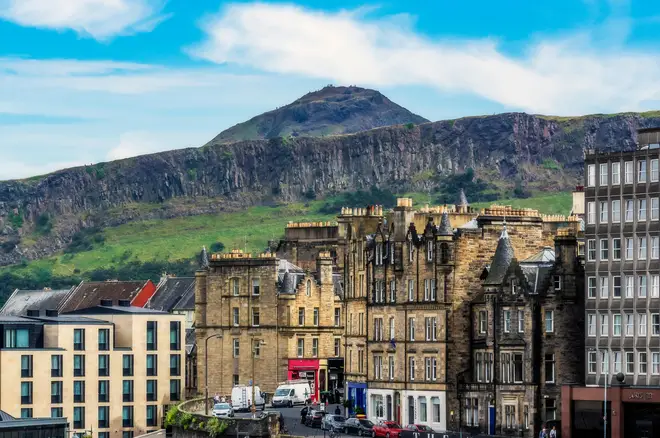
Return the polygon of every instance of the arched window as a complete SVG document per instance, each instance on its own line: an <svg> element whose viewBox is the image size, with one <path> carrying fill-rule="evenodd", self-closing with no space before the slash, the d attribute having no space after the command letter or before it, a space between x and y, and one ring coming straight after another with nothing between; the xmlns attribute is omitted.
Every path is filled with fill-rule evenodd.
<svg viewBox="0 0 660 438"><path fill-rule="evenodd" d="M306 295L309 296L311 295L311 280L307 280L306 287Z"/></svg>

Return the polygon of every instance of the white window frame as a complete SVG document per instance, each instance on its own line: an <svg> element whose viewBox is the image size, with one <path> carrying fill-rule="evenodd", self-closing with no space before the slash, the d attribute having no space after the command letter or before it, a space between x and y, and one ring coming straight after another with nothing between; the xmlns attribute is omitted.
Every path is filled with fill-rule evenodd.
<svg viewBox="0 0 660 438"><path fill-rule="evenodd" d="M593 201L589 201L587 204L587 223L591 225L597 224L596 223L596 203Z"/></svg>
<svg viewBox="0 0 660 438"><path fill-rule="evenodd" d="M601 374L605 374L605 375L609 374L609 354L608 350L601 350L600 353L601 370Z"/></svg>
<svg viewBox="0 0 660 438"><path fill-rule="evenodd" d="M260 294L260 278L253 278L252 281L252 295L255 296L259 296Z"/></svg>
<svg viewBox="0 0 660 438"><path fill-rule="evenodd" d="M595 337L597 333L596 328L596 314L594 313L590 313L588 314L587 315L587 335L590 337Z"/></svg>
<svg viewBox="0 0 660 438"><path fill-rule="evenodd" d="M611 169L612 185L619 185L621 184L620 171L620 162L613 162L611 165Z"/></svg>
<svg viewBox="0 0 660 438"><path fill-rule="evenodd" d="M637 162L637 182L640 183L646 183L648 179L648 167L646 159L638 159Z"/></svg>
<svg viewBox="0 0 660 438"><path fill-rule="evenodd" d="M630 375L634 374L635 370L634 353L635 352L630 351L626 351L625 353L626 367L626 374Z"/></svg>
<svg viewBox="0 0 660 438"><path fill-rule="evenodd" d="M612 204L611 219L612 223L620 223L621 221L621 201L619 200L612 200Z"/></svg>
<svg viewBox="0 0 660 438"><path fill-rule="evenodd" d="M612 260L618 261L621 260L622 246L621 238L612 238Z"/></svg>
<svg viewBox="0 0 660 438"><path fill-rule="evenodd" d="M392 315L389 319L389 336L390 340L394 340L396 338L395 327L395 319Z"/></svg>
<svg viewBox="0 0 660 438"><path fill-rule="evenodd" d="M479 322L479 333L482 334L486 334L487 332L487 324L488 326L487 319L487 311L485 310L480 310L478 315L479 319L478 324Z"/></svg>
<svg viewBox="0 0 660 438"><path fill-rule="evenodd" d="M607 238L603 238L605 239L600 239L599 252L599 260L604 261L609 260L609 239Z"/></svg>
<svg viewBox="0 0 660 438"><path fill-rule="evenodd" d="M603 277L599 277L599 291L600 291L599 295L601 299L605 299L609 298L609 277L605 276L601 276Z"/></svg>
<svg viewBox="0 0 660 438"><path fill-rule="evenodd" d="M655 274L651 274L651 297L654 298L659 298L660 296L660 275Z"/></svg>
<svg viewBox="0 0 660 438"><path fill-rule="evenodd" d="M236 327L240 325L240 310L238 307L234 307L233 309L232 307L232 325Z"/></svg>
<svg viewBox="0 0 660 438"><path fill-rule="evenodd" d="M625 328L625 336L630 337L634 336L635 329L634 318L634 313L626 313L625 315L624 313L626 323Z"/></svg>
<svg viewBox="0 0 660 438"><path fill-rule="evenodd" d="M510 333L511 325L511 312L508 308L503 310L504 328L504 332L506 333Z"/></svg>
<svg viewBox="0 0 660 438"><path fill-rule="evenodd" d="M659 259L660 257L660 237L658 236L651 236L651 259Z"/></svg>
<svg viewBox="0 0 660 438"><path fill-rule="evenodd" d="M599 167L599 186L603 187L608 185L608 164L606 163L601 163Z"/></svg>
<svg viewBox="0 0 660 438"><path fill-rule="evenodd" d="M415 319L414 317L410 317L408 318L409 328L409 341L414 342L415 340Z"/></svg>
<svg viewBox="0 0 660 438"><path fill-rule="evenodd" d="M634 298L634 293L635 289L634 286L634 276L630 275L626 275L628 276L625 276L625 298Z"/></svg>
<svg viewBox="0 0 660 438"><path fill-rule="evenodd" d="M612 297L616 299L617 299L621 298L622 294L622 280L621 276L613 276L612 279Z"/></svg>
<svg viewBox="0 0 660 438"><path fill-rule="evenodd" d="M413 279L409 279L408 282L408 301L411 302L415 301L414 286L414 281Z"/></svg>
<svg viewBox="0 0 660 438"><path fill-rule="evenodd" d="M646 260L647 256L647 240L646 236L643 236L638 238L638 260Z"/></svg>
<svg viewBox="0 0 660 438"><path fill-rule="evenodd" d="M395 374L395 360L394 356L390 355L389 357L388 355L388 375L390 381L394 380Z"/></svg>
<svg viewBox="0 0 660 438"><path fill-rule="evenodd" d="M320 316L320 309L318 308L314 308L313 311L313 325L315 326L319 326Z"/></svg>
<svg viewBox="0 0 660 438"><path fill-rule="evenodd" d="M642 351L638 352L638 374L640 375L644 375L648 373L647 362L648 358L647 353L646 351Z"/></svg>
<svg viewBox="0 0 660 438"><path fill-rule="evenodd" d="M653 182L657 182L659 179L658 158L654 159L650 159L650 181Z"/></svg>
<svg viewBox="0 0 660 438"><path fill-rule="evenodd" d="M622 368L622 356L620 351L614 351L613 354L614 374L617 374L621 372Z"/></svg>
<svg viewBox="0 0 660 438"><path fill-rule="evenodd" d="M646 222L648 218L647 211L648 204L647 203L647 199L643 198L640 198L636 201L638 201L638 222Z"/></svg>
<svg viewBox="0 0 660 438"><path fill-rule="evenodd" d="M253 307L251 310L251 325L254 327L259 327L260 323L260 311L258 307ZM255 318L256 316L256 320L255 322Z"/></svg>
<svg viewBox="0 0 660 438"><path fill-rule="evenodd" d="M389 299L390 303L395 303L396 301L396 281L394 280L390 280L390 297Z"/></svg>
<svg viewBox="0 0 660 438"><path fill-rule="evenodd" d="M597 254L596 243L595 239L590 239L588 240L587 241L587 257L588 261L595 261L596 259Z"/></svg>
<svg viewBox="0 0 660 438"><path fill-rule="evenodd" d="M596 165L594 164L589 164L587 167L587 180L586 182L588 187L595 187L596 185Z"/></svg>
<svg viewBox="0 0 660 438"><path fill-rule="evenodd" d="M650 217L651 221L656 221L660 220L660 198L656 197L652 197L651 199L650 197L650 206L651 212Z"/></svg>
<svg viewBox="0 0 660 438"><path fill-rule="evenodd" d="M601 201L599 205L599 223L602 224L608 224L609 220L608 202L606 201Z"/></svg>
<svg viewBox="0 0 660 438"><path fill-rule="evenodd" d="M312 338L312 357L314 358L318 357L319 343L319 338Z"/></svg>
<svg viewBox="0 0 660 438"><path fill-rule="evenodd" d="M232 348L232 353L234 358L238 358L240 355L240 340L238 339L233 339Z"/></svg>
<svg viewBox="0 0 660 438"><path fill-rule="evenodd" d="M298 338L297 343L297 357L301 358L304 357L304 338Z"/></svg>
<svg viewBox="0 0 660 438"><path fill-rule="evenodd" d="M414 381L415 379L415 367L416 363L415 358L414 356L410 356L409 359L409 379L410 381Z"/></svg>
<svg viewBox="0 0 660 438"><path fill-rule="evenodd" d="M628 185L629 184L633 184L634 182L634 165L632 161L627 161L625 162L624 163L624 184Z"/></svg>
<svg viewBox="0 0 660 438"><path fill-rule="evenodd" d="M600 316L600 336L603 337L607 337L609 334L609 315L606 313L602 313L598 316Z"/></svg>
<svg viewBox="0 0 660 438"><path fill-rule="evenodd" d="M638 297L641 298L647 298L648 294L648 279L646 275L639 275L638 278Z"/></svg>
<svg viewBox="0 0 660 438"><path fill-rule="evenodd" d="M590 299L595 299L597 295L597 278L592 276L587 278L587 298Z"/></svg>
<svg viewBox="0 0 660 438"><path fill-rule="evenodd" d="M552 310L545 310L544 314L545 332L546 333L554 333L554 311ZM550 327L548 327L548 316L550 317L549 319L550 323Z"/></svg>
<svg viewBox="0 0 660 438"><path fill-rule="evenodd" d="M588 351L588 361L587 368L588 374L596 374L597 372L597 356L595 351Z"/></svg>
<svg viewBox="0 0 660 438"><path fill-rule="evenodd" d="M624 221L627 222L633 222L634 220L634 201L629 199L630 200L625 200L625 212Z"/></svg>
<svg viewBox="0 0 660 438"><path fill-rule="evenodd" d="M651 335L654 336L660 336L660 314L658 313L654 313L652 314L651 315Z"/></svg>
<svg viewBox="0 0 660 438"><path fill-rule="evenodd" d="M643 337L647 335L648 322L646 313L639 313L638 316L638 336Z"/></svg>
<svg viewBox="0 0 660 438"><path fill-rule="evenodd" d="M518 310L518 333L524 333L524 310Z"/></svg>
<svg viewBox="0 0 660 438"><path fill-rule="evenodd" d="M628 260L633 260L634 258L634 239L630 237L626 237L625 240L625 259Z"/></svg>
<svg viewBox="0 0 660 438"><path fill-rule="evenodd" d="M653 375L657 375L660 374L660 352L653 352L651 353L652 359L652 369L651 371Z"/></svg>
<svg viewBox="0 0 660 438"><path fill-rule="evenodd" d="M617 313L612 315L612 321L613 323L612 328L612 332L613 336L621 336L622 330L621 332L622 326L622 315L619 313Z"/></svg>
<svg viewBox="0 0 660 438"><path fill-rule="evenodd" d="M432 240L428 240L430 241L427 241L427 261L431 262L432 260L433 262L434 243Z"/></svg>

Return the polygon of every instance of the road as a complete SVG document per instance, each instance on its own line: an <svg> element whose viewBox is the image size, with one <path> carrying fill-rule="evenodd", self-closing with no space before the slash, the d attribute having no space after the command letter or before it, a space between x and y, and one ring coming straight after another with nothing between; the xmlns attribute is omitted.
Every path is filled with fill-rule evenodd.
<svg viewBox="0 0 660 438"><path fill-rule="evenodd" d="M310 437L329 438L329 432L325 432L317 428L308 427L300 423L300 411L302 406L289 408L268 408L267 411L278 411L282 413L285 423L290 435ZM330 412L334 412L336 405L329 405L327 409ZM344 409L341 408L343 414Z"/></svg>

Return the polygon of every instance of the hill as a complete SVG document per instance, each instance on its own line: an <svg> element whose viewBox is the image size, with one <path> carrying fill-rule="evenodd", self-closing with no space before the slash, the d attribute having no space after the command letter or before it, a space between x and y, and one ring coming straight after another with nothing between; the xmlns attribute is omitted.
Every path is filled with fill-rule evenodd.
<svg viewBox="0 0 660 438"><path fill-rule="evenodd" d="M265 113L225 130L213 139L209 144L224 144L238 141L264 139L293 136L311 136L316 137L359 132L379 127L411 123L417 124L429 121L394 103L378 91L357 87L339 87L329 86L317 91L308 93L290 104Z"/></svg>

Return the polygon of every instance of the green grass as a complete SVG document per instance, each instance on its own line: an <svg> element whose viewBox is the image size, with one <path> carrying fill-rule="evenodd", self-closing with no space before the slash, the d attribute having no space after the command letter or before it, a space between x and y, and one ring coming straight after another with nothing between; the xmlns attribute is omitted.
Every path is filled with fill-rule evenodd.
<svg viewBox="0 0 660 438"><path fill-rule="evenodd" d="M103 230L104 244L94 244L93 250L72 254L62 254L31 262L25 265L1 268L0 273L7 271L23 274L42 269L50 270L54 275L65 276L115 266L134 260L142 261L161 260L174 261L188 258L198 253L203 245L209 246L215 242L223 242L226 251L237 248L255 253L262 252L269 240L282 238L287 221L327 221L336 219L336 214L323 214L318 211L325 201L312 201L306 204L299 203L273 207L263 206L249 208L245 211L175 218L137 221ZM571 207L571 193L558 193L537 196L525 199L504 199L492 202L474 203L472 207L481 208L494 204L537 209L546 214L568 214ZM426 204L435 205L436 193L408 193L399 196L413 198L414 206L418 209Z"/></svg>

